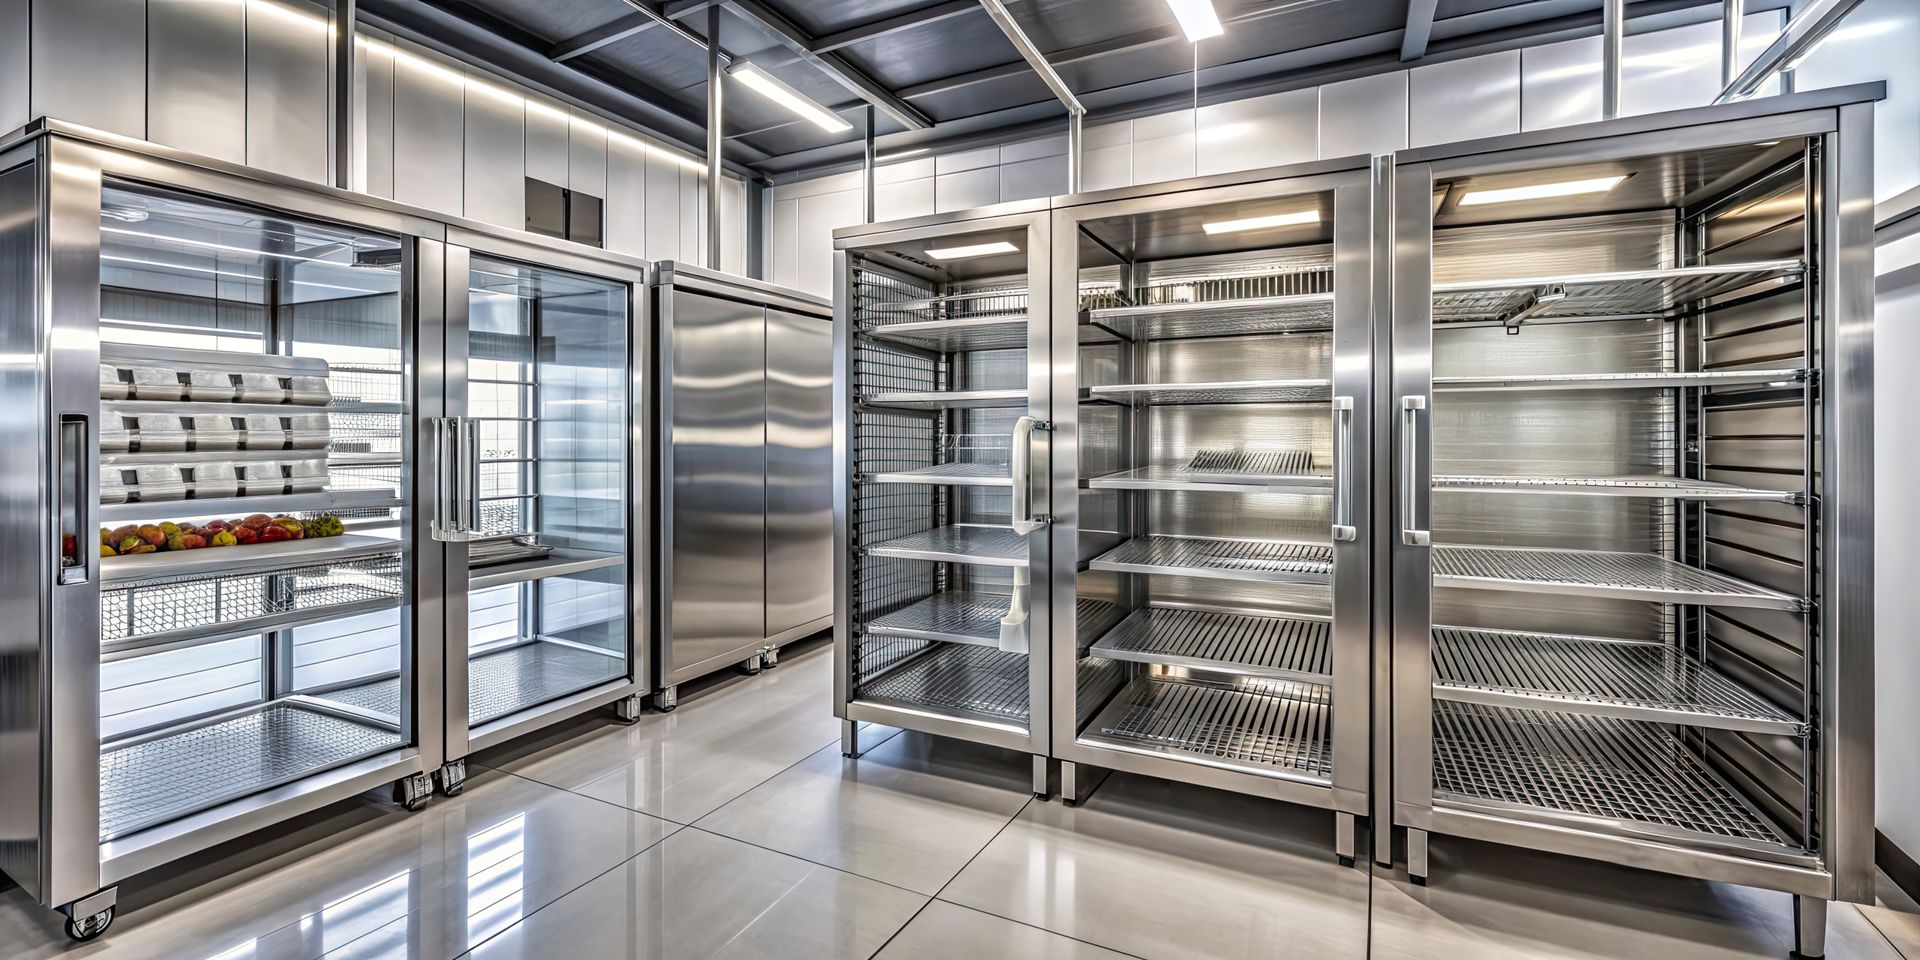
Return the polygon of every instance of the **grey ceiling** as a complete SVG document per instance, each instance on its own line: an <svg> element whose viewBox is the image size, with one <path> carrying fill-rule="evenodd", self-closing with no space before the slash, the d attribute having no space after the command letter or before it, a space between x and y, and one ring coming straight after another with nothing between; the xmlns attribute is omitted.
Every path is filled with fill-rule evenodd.
<svg viewBox="0 0 1920 960"><path fill-rule="evenodd" d="M368 20L452 52L466 54L695 146L704 138L708 7L720 8L719 45L728 56L752 62L855 124L848 133L829 133L730 83L724 123L729 163L770 177L842 163L860 156L867 100L881 100L875 130L884 151L1059 127L1065 111L979 5L967 0L426 0L359 0ZM1600 0L1213 0L1227 33L1195 47L1183 38L1165 0L1005 0L1017 21L1090 111L1091 120L1168 109L1193 99L1218 100L1599 32ZM1641 0L1628 5L1630 30L1655 29L1718 18L1721 0ZM1788 0L1747 0L1748 11L1787 6ZM933 125L914 130L895 117L918 114ZM679 32L655 22L648 11L681 27Z"/></svg>

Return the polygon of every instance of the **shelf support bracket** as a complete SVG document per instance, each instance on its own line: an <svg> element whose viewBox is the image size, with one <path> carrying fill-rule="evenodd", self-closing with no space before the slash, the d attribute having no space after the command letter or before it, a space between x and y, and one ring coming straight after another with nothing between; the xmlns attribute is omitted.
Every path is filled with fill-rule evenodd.
<svg viewBox="0 0 1920 960"><path fill-rule="evenodd" d="M1564 285L1558 284L1551 284L1530 294L1525 305L1503 320L1508 335L1518 335L1521 325L1567 297Z"/></svg>

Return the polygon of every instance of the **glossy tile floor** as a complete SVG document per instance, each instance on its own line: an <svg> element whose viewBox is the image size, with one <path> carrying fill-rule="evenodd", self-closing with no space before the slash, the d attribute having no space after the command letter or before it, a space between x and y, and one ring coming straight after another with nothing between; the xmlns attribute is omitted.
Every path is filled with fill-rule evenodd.
<svg viewBox="0 0 1920 960"><path fill-rule="evenodd" d="M729 675L684 693L681 709L624 728L596 717L477 758L467 792L411 815L372 798L338 806L122 892L122 916L101 942L70 948L51 915L15 889L0 891L0 958L80 957L245 960L376 958L587 960L642 958L1155 958L1200 957L1688 958L1785 957L1791 924L1786 896L1457 841L1436 840L1434 885L1416 888L1394 871L1340 868L1332 858L1329 815L1222 793L1116 774L1078 809L1030 797L1026 758L914 734L894 734L858 761L842 760L829 701L831 650L817 642L789 651L784 664L753 679ZM1920 960L1920 910L1885 883L1883 904L1832 911L1829 957Z"/></svg>

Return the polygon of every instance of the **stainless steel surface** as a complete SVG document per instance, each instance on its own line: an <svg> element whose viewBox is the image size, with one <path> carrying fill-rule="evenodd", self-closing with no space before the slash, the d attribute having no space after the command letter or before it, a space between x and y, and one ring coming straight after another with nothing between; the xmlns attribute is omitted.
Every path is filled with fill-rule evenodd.
<svg viewBox="0 0 1920 960"><path fill-rule="evenodd" d="M1331 328L1334 315L1334 298L1331 292L1282 294L1255 298L1171 302L1139 306L1098 307L1087 311L1087 321L1127 339L1142 340L1300 332Z"/></svg>
<svg viewBox="0 0 1920 960"><path fill-rule="evenodd" d="M1666 602L1799 611L1806 607L1805 600L1655 555L1605 551L1449 545L1433 545L1434 586L1614 597Z"/></svg>
<svg viewBox="0 0 1920 960"><path fill-rule="evenodd" d="M827 478L831 473L832 324L826 318L770 308L766 313L766 476L766 637L774 637L832 615L832 500Z"/></svg>
<svg viewBox="0 0 1920 960"><path fill-rule="evenodd" d="M1807 55L1850 13L1858 6L1861 0L1814 0L1796 10L1778 36L1736 76L1728 80L1714 102L1722 104L1750 98L1777 72L1790 70L1797 61Z"/></svg>
<svg viewBox="0 0 1920 960"><path fill-rule="evenodd" d="M1029 316L1023 312L1011 314L988 314L947 319L917 320L873 325L863 328L865 336L943 353L979 350L1009 349L1025 347L1028 336Z"/></svg>
<svg viewBox="0 0 1920 960"><path fill-rule="evenodd" d="M1152 466L1131 468L1120 472L1093 477L1086 481L1089 489L1140 490L1170 490L1200 492L1283 493L1287 492L1330 493L1334 488L1333 474L1313 473L1309 464L1295 464L1302 468L1298 473L1267 472L1257 469L1242 471L1214 471L1187 465Z"/></svg>
<svg viewBox="0 0 1920 960"><path fill-rule="evenodd" d="M1085 109L1066 82L1058 73L1046 55L1036 46L1001 0L980 0L981 5L1022 57L1040 78L1054 96L1066 109L1072 121L1084 117Z"/></svg>
<svg viewBox="0 0 1920 960"><path fill-rule="evenodd" d="M1190 609L1151 606L1137 610L1092 645L1088 653L1104 658L1195 669L1252 677L1324 683L1332 676L1332 624L1327 620L1254 616Z"/></svg>
<svg viewBox="0 0 1920 960"><path fill-rule="evenodd" d="M1240 688L1204 683L1141 678L1124 690L1079 735L1082 740L1120 750L1172 755L1207 765L1221 765L1257 774L1325 780L1331 776L1330 690L1313 684L1272 682Z"/></svg>
<svg viewBox="0 0 1920 960"><path fill-rule="evenodd" d="M1501 375L1432 377L1432 387L1440 391L1466 391L1504 389L1529 390L1606 390L1630 388L1653 388L1782 385L1794 384L1806 380L1807 371L1800 369L1757 369L1749 370L1652 372L1640 373Z"/></svg>
<svg viewBox="0 0 1920 960"><path fill-rule="evenodd" d="M242 164L248 159L245 124L246 66L246 10L244 5L203 4L194 0L162 0L147 8L147 94L152 98L147 105L147 139L196 153Z"/></svg>
<svg viewBox="0 0 1920 960"><path fill-rule="evenodd" d="M1744 14L1744 0L1722 0L1721 29L1721 70L1720 81L1723 86L1732 84L1741 70L1741 37Z"/></svg>
<svg viewBox="0 0 1920 960"><path fill-rule="evenodd" d="M543 556L522 561L473 568L469 578L469 590L478 591L506 585L557 577L564 577L626 564L631 560L627 555L576 549L558 548Z"/></svg>
<svg viewBox="0 0 1920 960"><path fill-rule="evenodd" d="M1656 269L1488 280L1454 281L1434 284L1433 318L1437 322L1484 321L1508 323L1519 312L1528 309L1527 319L1578 318L1616 318L1671 315L1677 308L1772 282L1776 285L1794 280L1803 272L1803 264L1797 260L1671 267ZM1550 287L1562 296L1549 304L1539 292Z"/></svg>
<svg viewBox="0 0 1920 960"><path fill-rule="evenodd" d="M30 22L31 61L40 66L31 73L29 115L57 117L129 137L142 138L146 135L145 98L126 95L128 91L145 90L145 57L124 55L146 50L146 18L127 16L113 0L77 0L36 12ZM79 70L51 68L58 64L92 63L91 69ZM113 51L121 55L93 58L92 51Z"/></svg>
<svg viewBox="0 0 1920 960"><path fill-rule="evenodd" d="M1624 56L1623 52L1626 27L1625 0L1602 0L1602 119L1610 120L1620 115L1621 85Z"/></svg>
<svg viewBox="0 0 1920 960"><path fill-rule="evenodd" d="M335 0L331 28L331 78L332 106L329 159L332 186L351 190L354 186L353 167L364 139L360 125L356 122L355 107L361 96L357 58L358 38L360 34L357 0Z"/></svg>
<svg viewBox="0 0 1920 960"><path fill-rule="evenodd" d="M1254 582L1293 583L1327 583L1333 574L1333 548L1325 544L1288 541L1246 540L1155 535L1133 538L1092 560L1091 569Z"/></svg>
<svg viewBox="0 0 1920 960"><path fill-rule="evenodd" d="M1029 718L1028 656L972 645L939 644L862 684L860 698L882 704L889 704L969 721L1026 726Z"/></svg>
<svg viewBox="0 0 1920 960"><path fill-rule="evenodd" d="M1802 492L1743 487L1730 484L1663 476L1589 477L1547 477L1459 476L1441 475L1434 478L1434 491L1559 494L1586 496L1728 501L1753 500L1803 504L1806 496Z"/></svg>
<svg viewBox="0 0 1920 960"><path fill-rule="evenodd" d="M1294 379L1250 380L1182 383L1097 384L1086 388L1093 398L1145 404L1293 403L1327 402L1330 398L1330 381L1323 378L1300 378Z"/></svg>
<svg viewBox="0 0 1920 960"><path fill-rule="evenodd" d="M630 668L623 656L568 643L533 638L527 642L517 642L501 650L473 655L468 666L468 707L471 726L477 727L559 698L567 694L626 677Z"/></svg>
<svg viewBox="0 0 1920 960"><path fill-rule="evenodd" d="M908 391L894 391L874 393L858 398L858 402L866 406L919 410L931 410L985 407L1024 407L1029 397L1025 388L1001 389Z"/></svg>
<svg viewBox="0 0 1920 960"><path fill-rule="evenodd" d="M973 462L953 462L906 470L892 470L867 475L863 478L866 482L884 483L921 484L939 486L1011 487L1012 481L1008 464Z"/></svg>
<svg viewBox="0 0 1920 960"><path fill-rule="evenodd" d="M329 87L330 31L321 27L326 17L294 16L248 16L246 46L248 66L246 92L247 165L322 184L329 182L329 131L331 112L316 92Z"/></svg>
<svg viewBox="0 0 1920 960"><path fill-rule="evenodd" d="M972 525L946 526L877 543L866 548L866 552L875 556L986 566L1019 567L1029 565L1028 538L1010 528Z"/></svg>

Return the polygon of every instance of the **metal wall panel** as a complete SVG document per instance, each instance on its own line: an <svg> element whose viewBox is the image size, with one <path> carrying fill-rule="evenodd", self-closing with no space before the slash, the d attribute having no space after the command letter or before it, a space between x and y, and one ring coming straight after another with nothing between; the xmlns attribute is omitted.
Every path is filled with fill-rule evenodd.
<svg viewBox="0 0 1920 960"><path fill-rule="evenodd" d="M832 230L861 223L864 218L863 198L858 190L803 198L799 202L797 220L797 274L790 286L823 297L832 297ZM991 176L993 171L989 169L984 172Z"/></svg>
<svg viewBox="0 0 1920 960"><path fill-rule="evenodd" d="M1529 48L1522 50L1521 109L1522 130L1532 130L1599 120L1601 115L1601 92L1600 77L1601 43L1600 38L1585 38Z"/></svg>
<svg viewBox="0 0 1920 960"><path fill-rule="evenodd" d="M146 133L145 67L147 42L145 0L33 0L31 22L31 80L29 117L50 117L144 140Z"/></svg>
<svg viewBox="0 0 1920 960"><path fill-rule="evenodd" d="M935 176L934 198L937 212L945 212L998 203L1000 185L998 168L989 166L969 169L959 172Z"/></svg>
<svg viewBox="0 0 1920 960"><path fill-rule="evenodd" d="M543 101L527 99L524 111L525 161L523 175L570 189L571 161L569 139L570 116L566 111Z"/></svg>
<svg viewBox="0 0 1920 960"><path fill-rule="evenodd" d="M766 310L766 636L773 636L832 614L833 597L833 485L825 479L832 475L832 325L829 320L772 309Z"/></svg>
<svg viewBox="0 0 1920 960"><path fill-rule="evenodd" d="M473 219L517 229L525 227L525 140L524 135L525 99L477 78L470 78L464 93L464 215Z"/></svg>
<svg viewBox="0 0 1920 960"><path fill-rule="evenodd" d="M1920 676L1920 649L1907 630L1895 628L1876 633L1876 728L1891 734L1876 737L1877 817L1879 829L1908 854L1920 854L1920 738L1890 732L1920 730L1920 702L1912 694L1913 679ZM1879 247L1877 269L1875 402L1880 411L1903 411L1920 407L1920 380L1911 375L1912 358L1920 355L1920 233ZM1920 539L1920 502L1910 495L1911 479L1920 469L1920 450L1912 441L1912 421L1900 416L1876 417L1875 500L1875 569L1881 584L1920 583L1920 555L1911 546ZM1875 590L1875 623L1888 625L1920 623L1920 595L1910 589Z"/></svg>
<svg viewBox="0 0 1920 960"><path fill-rule="evenodd" d="M1411 69L1408 80L1408 140L1411 147L1519 133L1521 104L1520 100L1521 51L1513 50Z"/></svg>
<svg viewBox="0 0 1920 960"><path fill-rule="evenodd" d="M605 190L606 244L608 249L637 256L650 256L647 240L650 210L647 201L649 160L638 140L623 136L608 136L606 140L605 167Z"/></svg>
<svg viewBox="0 0 1920 960"><path fill-rule="evenodd" d="M250 0L246 22L246 163L251 167L318 182L329 181L330 80L330 41L328 9L323 5L305 0Z"/></svg>
<svg viewBox="0 0 1920 960"><path fill-rule="evenodd" d="M679 247L673 258L694 262L711 269L718 269L718 265L708 262L708 251L705 239L707 212L705 176L701 173L676 165L679 177Z"/></svg>
<svg viewBox="0 0 1920 960"><path fill-rule="evenodd" d="M1318 157L1318 89L1308 88L1200 107L1197 128L1196 175L1206 175L1308 161Z"/></svg>
<svg viewBox="0 0 1920 960"><path fill-rule="evenodd" d="M0 130L13 130L30 120L29 110L30 62L29 53L31 0L0 0Z"/></svg>
<svg viewBox="0 0 1920 960"><path fill-rule="evenodd" d="M1920 184L1920 55L1920 4L1910 0L1864 0L1825 41L1799 63L1794 72L1795 89L1808 90L1884 78L1888 83L1888 98L1874 105L1874 167L1876 200L1886 200ZM1911 852L1920 852L1920 845L1905 847ZM1749 47L1743 38L1743 52Z"/></svg>
<svg viewBox="0 0 1920 960"><path fill-rule="evenodd" d="M1407 71L1400 71L1325 85L1319 88L1319 150L1321 159L1363 154L1381 154L1403 149L1407 146Z"/></svg>
<svg viewBox="0 0 1920 960"><path fill-rule="evenodd" d="M357 122L364 123L360 161L354 182L356 189L378 196L392 198L394 190L394 47L378 34L364 34L365 39L358 46L356 74L360 81L357 93L362 103L357 112Z"/></svg>
<svg viewBox="0 0 1920 960"><path fill-rule="evenodd" d="M773 283L799 289L799 199L775 200L771 205L771 225L768 231L770 253L768 274ZM928 200L928 212L931 212L931 188L929 177Z"/></svg>
<svg viewBox="0 0 1920 960"><path fill-rule="evenodd" d="M1132 168L1134 184L1153 183L1192 177L1195 170L1195 111L1190 109L1136 119L1133 124Z"/></svg>
<svg viewBox="0 0 1920 960"><path fill-rule="evenodd" d="M153 142L236 163L246 163L247 11L245 0L148 0L147 88L148 136Z"/></svg>
<svg viewBox="0 0 1920 960"><path fill-rule="evenodd" d="M998 200L1008 201L1051 196L1068 192L1067 161L1063 154L1002 164L999 168Z"/></svg>
<svg viewBox="0 0 1920 960"><path fill-rule="evenodd" d="M721 269L742 276L746 275L747 241L746 184L742 181L731 177L723 177L721 200L721 231L722 250Z"/></svg>
<svg viewBox="0 0 1920 960"><path fill-rule="evenodd" d="M665 158L649 154L644 159L645 193L644 216L644 257L657 261L673 260L680 258L680 221L681 213L680 166Z"/></svg>
<svg viewBox="0 0 1920 960"><path fill-rule="evenodd" d="M46 437L46 375L37 359L49 349L40 324L34 322L38 273L35 254L41 224L39 216L40 170L37 163L0 173L0 357L15 358L0 364L0 393L11 412L0 424L0 533L12 544L50 544L54 538L48 520L53 514L46 464L53 458ZM0 696L8 706L0 712L0 780L0 868L35 898L44 897L49 853L42 836L41 819L48 816L41 746L47 737L50 706L43 699L42 676L52 665L43 605L45 593L53 588L43 559L50 549L18 548L0 554L0 617L11 626L0 634Z"/></svg>
<svg viewBox="0 0 1920 960"><path fill-rule="evenodd" d="M458 215L463 207L463 79L456 70L417 54L396 59L394 75L394 200Z"/></svg>
<svg viewBox="0 0 1920 960"><path fill-rule="evenodd" d="M1623 45L1621 108L1623 116L1707 104L1718 92L1720 40L1717 22L1625 37ZM1528 48L1522 51L1521 122L1524 131L1601 120L1601 39L1587 38ZM1741 50L1749 60L1774 39L1782 25L1780 10L1748 15L1743 21ZM1777 82L1771 82L1763 93L1777 92Z"/></svg>
<svg viewBox="0 0 1920 960"><path fill-rule="evenodd" d="M987 147L977 149L942 155L935 158L935 175L942 175L997 166L1000 162L999 147Z"/></svg>
<svg viewBox="0 0 1920 960"><path fill-rule="evenodd" d="M929 215L935 212L935 184L933 176L890 183L876 183L875 216L877 220L884 221Z"/></svg>
<svg viewBox="0 0 1920 960"><path fill-rule="evenodd" d="M604 199L607 195L607 162L608 140L605 127L596 121L585 118L576 113L570 120L568 134L569 187Z"/></svg>

